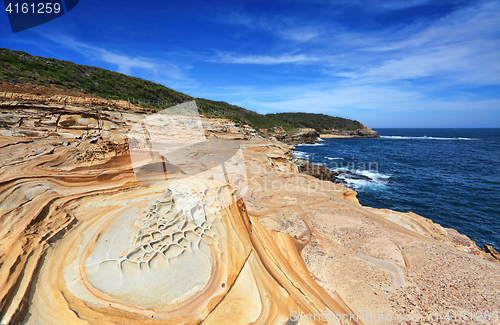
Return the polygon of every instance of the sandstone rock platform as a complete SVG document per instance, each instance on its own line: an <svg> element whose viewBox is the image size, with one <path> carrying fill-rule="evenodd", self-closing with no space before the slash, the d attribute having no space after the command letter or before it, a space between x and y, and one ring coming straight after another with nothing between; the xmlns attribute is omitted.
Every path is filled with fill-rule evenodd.
<svg viewBox="0 0 500 325"><path fill-rule="evenodd" d="M208 139L230 139L238 143L244 161L245 181L234 176L217 177L217 164L204 169L209 163L199 157L173 163L168 156L132 156L131 149L151 153L143 146L131 143L129 132L147 119L147 112L53 103L19 105L10 103L0 107L0 324L389 324L407 323L375 319L373 314L423 318L408 320L410 324L434 324L433 315L444 316L448 312L467 315L469 324L499 323L498 319L486 319L485 312L498 313L500 304L500 263L478 247L467 237L415 214L368 208L359 205L355 192L340 185L298 173L288 145L259 138L255 132L226 121L202 120ZM156 163L163 167L160 178Z"/></svg>

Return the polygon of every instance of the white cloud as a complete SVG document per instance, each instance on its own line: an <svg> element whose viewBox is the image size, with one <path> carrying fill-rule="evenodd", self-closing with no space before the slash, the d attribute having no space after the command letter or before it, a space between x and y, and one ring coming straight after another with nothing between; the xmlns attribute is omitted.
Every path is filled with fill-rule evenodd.
<svg viewBox="0 0 500 325"><path fill-rule="evenodd" d="M365 10L388 11L388 10L393 11L405 9L418 6L427 5L431 6L437 3L442 5L453 1L458 2L455 0L441 0L438 2L434 2L430 0L404 0L406 1L398 0L295 0L299 2L304 2L308 4L315 3L319 3L325 5L333 5L354 6L361 7L365 9Z"/></svg>
<svg viewBox="0 0 500 325"><path fill-rule="evenodd" d="M425 116L440 118L453 115L465 122L476 113L482 116L494 116L500 107L500 99L490 87L497 87L500 83L500 4L497 0L460 7L450 14L432 21L427 17L408 25L390 26L374 30L358 32L348 28L334 28L327 23L310 28L293 28L268 19L256 27L250 15L241 20L250 28L275 28L275 32L284 38L310 43L299 44L292 42L271 42L260 55L234 54L224 53L211 62L250 64L278 64L285 63L306 64L311 74L305 75L301 70L295 74L293 68L286 67L286 77L282 77L282 86L232 87L198 95L203 97L220 98L235 104L264 113L288 111L299 111L323 113L361 119L365 115L390 125L393 116L399 116L399 126L412 126L412 121L405 122L405 116L417 117L422 120L420 125L425 126ZM403 3L392 1L380 3L388 10L396 10L406 6L417 6L427 1L417 0ZM274 74L273 82L278 83L281 76ZM431 122L440 126L442 119ZM268 55L280 51L288 54Z"/></svg>
<svg viewBox="0 0 500 325"><path fill-rule="evenodd" d="M134 68L148 69L149 70L158 69L158 65L154 63L149 60L141 59L143 58L136 58L112 53L106 50L100 49L99 52L101 53L100 58L102 61L117 65L118 67L118 72L126 74L130 74Z"/></svg>
<svg viewBox="0 0 500 325"><path fill-rule="evenodd" d="M311 40L315 38L320 35L320 32L318 32L317 28L307 27L299 27L301 28L297 28L285 29L280 32L283 37L287 39L293 40L299 42L306 42Z"/></svg>
<svg viewBox="0 0 500 325"><path fill-rule="evenodd" d="M199 63L194 70L208 66L214 69L221 68L220 63L270 66L275 65L272 69L259 69L255 80L252 75L244 78L245 87L214 89L212 84L192 90L197 96L222 100L261 112L298 111L319 112L343 116L353 111L388 117L410 111L416 115L420 112L432 110L448 113L452 111L457 114L481 110L487 114L500 107L498 87L500 79L500 1L485 1L459 7L453 12L434 21L429 15L405 25L381 24L380 28L373 30L352 29L347 26L337 26L334 18L330 21L314 20L300 21L297 16L289 17L273 16L269 13L254 15L246 13L227 14L219 19L231 26L240 47L228 48L233 42L227 42L211 56L202 50L197 52L185 50L183 58ZM118 51L96 47L70 39L61 42L100 61L116 65L121 72L130 73L141 71L151 79L173 86L172 80L188 80L185 76L185 69L171 63ZM424 4L433 5L426 0L392 1L367 3L367 11L400 9ZM241 79L236 76L227 75L228 83L237 84ZM258 86L247 87L254 79ZM267 35L261 38L254 36L262 32ZM287 72L282 75L275 72L279 70ZM361 0L352 0L361 5ZM332 5L332 0L324 0Z"/></svg>
<svg viewBox="0 0 500 325"><path fill-rule="evenodd" d="M252 55L247 55L237 56L233 54L229 54L221 54L219 59L212 59L211 62L227 63L238 64L246 64L267 65L271 65L291 63L299 64L308 63L320 60L315 57L310 57L306 55L302 54L295 55L293 54L284 54L276 56Z"/></svg>
<svg viewBox="0 0 500 325"><path fill-rule="evenodd" d="M166 85L180 81L184 84L188 82L193 84L197 83L186 76L186 70L192 69L190 66L182 67L167 61L139 56L134 56L119 54L120 50L111 50L83 42L77 40L71 36L64 34L40 34L60 46L71 49L84 55L94 61L103 62L117 66L117 71L124 74L136 76L162 83Z"/></svg>
<svg viewBox="0 0 500 325"><path fill-rule="evenodd" d="M378 32L374 35L361 35L336 36L344 49L349 53L349 57L344 64L336 62L331 64L327 63L331 75L346 77L359 82L368 83L380 83L401 80L415 80L429 78L442 84L496 85L500 84L500 41L499 37L500 29L500 5L496 2L489 2L459 10L437 21L424 26L420 23L389 33ZM347 38L355 39L356 47L352 48L345 42Z"/></svg>
<svg viewBox="0 0 500 325"><path fill-rule="evenodd" d="M243 26L249 29L265 31L278 36L286 40L292 40L298 42L307 42L315 38L321 34L319 26L309 25L303 25L303 22L299 22L292 18L288 17L264 15L263 14L256 16L240 12L232 12L230 13L226 13L217 21L233 25Z"/></svg>
<svg viewBox="0 0 500 325"><path fill-rule="evenodd" d="M407 90L394 87L390 87L367 85L344 85L322 84L310 84L296 87L275 87L268 89L243 90L243 96L248 98L244 103L247 107L257 109L263 112L280 112L284 111L305 112L333 112L353 108L371 110L380 110L389 111L406 109L410 104L424 99L422 94L416 91Z"/></svg>
<svg viewBox="0 0 500 325"><path fill-rule="evenodd" d="M237 105L263 113L292 112L302 112L319 113L356 119L369 126L377 127L421 127L430 126L441 127L445 125L450 126L463 127L481 125L481 120L486 116L493 116L495 111L500 105L500 99L490 99L478 97L468 98L438 98L426 95L417 90L407 89L403 86L372 85L334 84L322 83L285 87L281 86L271 87L234 87L218 88L217 92L198 94L203 97L216 98L223 98ZM492 127L498 127L498 122L484 120ZM483 116L479 120L471 121L473 116Z"/></svg>
<svg viewBox="0 0 500 325"><path fill-rule="evenodd" d="M398 10L419 6L429 4L430 0L408 0L404 1L398 0L391 0L387 1L371 1L370 4L380 8L391 10Z"/></svg>
<svg viewBox="0 0 500 325"><path fill-rule="evenodd" d="M267 15L253 16L244 12L228 16L227 22L274 33L285 39L301 42L313 42L314 47L296 44L271 43L267 49L272 52L292 50L292 54L270 55L264 52L258 55L236 54L223 54L210 62L266 65L290 63L311 65L315 71L322 71L332 76L349 78L360 83L379 83L405 80L434 79L440 83L485 85L500 84L500 24L500 4L496 0L463 7L435 21L419 20L410 25L391 27L374 31L354 32L348 29L337 29L327 23L321 25L313 21L304 26L293 18L281 19ZM414 0L409 2L387 1L366 4L393 8L425 4L434 5L426 0ZM293 54L298 51L302 54Z"/></svg>

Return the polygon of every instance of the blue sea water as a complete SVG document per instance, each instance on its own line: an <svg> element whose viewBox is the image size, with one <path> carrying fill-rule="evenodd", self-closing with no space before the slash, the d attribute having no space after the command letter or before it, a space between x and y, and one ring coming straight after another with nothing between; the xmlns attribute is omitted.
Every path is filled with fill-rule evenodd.
<svg viewBox="0 0 500 325"><path fill-rule="evenodd" d="M358 192L357 197L362 205L378 208L386 208L403 212L412 211L448 228L453 228L473 239L480 246L485 243L492 245L498 250L500 246L500 129L376 129L381 137L370 139L326 139L315 145L300 145L296 147L295 156L305 158L314 163L320 163L333 170L346 170L370 177L373 181L346 178L347 184Z"/></svg>

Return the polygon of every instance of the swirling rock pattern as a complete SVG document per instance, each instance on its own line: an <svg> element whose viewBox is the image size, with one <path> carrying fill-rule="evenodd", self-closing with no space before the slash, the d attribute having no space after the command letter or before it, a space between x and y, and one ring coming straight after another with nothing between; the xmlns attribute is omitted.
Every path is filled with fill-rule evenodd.
<svg viewBox="0 0 500 325"><path fill-rule="evenodd" d="M328 313L339 316L361 311L374 313L430 313L451 308L494 310L499 302L500 269L467 238L416 215L366 208L359 205L352 190L299 173L290 156L288 145L256 139L241 142L248 178L246 192L240 193L237 188L242 180L216 177L207 166L185 161L195 173L187 173L177 164L170 164L160 158L131 161L127 133L146 116L140 113L50 104L19 107L11 104L1 110L0 155L0 324L341 324L338 320L306 317ZM228 138L248 139L249 132L232 127ZM343 323L378 323L367 319L346 319ZM158 179L157 161L161 163L163 178ZM214 136L221 139L226 135L218 129ZM304 314L300 321L292 316Z"/></svg>
<svg viewBox="0 0 500 325"><path fill-rule="evenodd" d="M228 180L191 175L188 179L182 170L167 164L166 179L148 184L138 182L129 156L125 134L144 116L110 111L97 112L81 107L64 108L53 106L44 110L11 107L3 112L10 122L22 115L23 123L10 123L0 138L1 172L1 195L0 288L2 324L133 324L156 323L166 324L283 323L288 322L292 309L314 312L340 308L310 277L292 239L250 221L243 199L237 195ZM41 124L37 129L35 121L71 119L72 123ZM141 179L148 179L149 168L141 168ZM105 133L104 124L114 131Z"/></svg>

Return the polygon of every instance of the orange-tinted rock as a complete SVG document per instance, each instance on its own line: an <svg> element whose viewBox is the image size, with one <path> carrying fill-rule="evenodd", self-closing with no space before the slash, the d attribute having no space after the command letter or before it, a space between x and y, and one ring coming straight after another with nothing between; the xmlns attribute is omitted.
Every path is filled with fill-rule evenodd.
<svg viewBox="0 0 500 325"><path fill-rule="evenodd" d="M245 166L246 190L237 192L243 181L226 171L227 179L215 177L217 167L198 164L205 153L202 149L189 156L185 165L166 154L162 158L151 144L132 141L129 132L146 120L140 112L99 110L56 102L42 107L33 104L29 109L2 105L2 115L8 122L0 132L0 316L3 324L209 324L292 324L299 313L305 314L300 324L322 323L319 319L306 321L315 315L329 316L329 324L341 324L333 318L361 312L376 314L405 314L407 304L444 313L451 307L442 301L453 301L452 307L468 310L474 304L485 310L493 310L499 305L500 271L499 265L469 253L478 249L468 238L415 214L362 207L357 201L355 192L337 184L298 173L287 144L261 140L246 128L226 121L203 120L213 131L200 132L218 140L237 137L248 140L239 142ZM150 134L161 133L161 125L147 129ZM365 317L357 320L357 324L374 323ZM174 130L179 137L191 135L181 130ZM228 127L228 132L221 132L217 126ZM137 135L144 135L144 129L136 128ZM130 156L130 150L135 150L138 156Z"/></svg>

